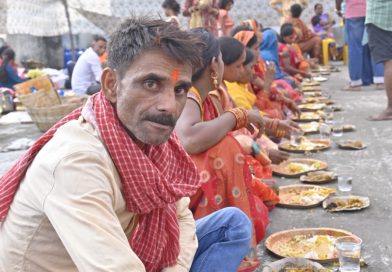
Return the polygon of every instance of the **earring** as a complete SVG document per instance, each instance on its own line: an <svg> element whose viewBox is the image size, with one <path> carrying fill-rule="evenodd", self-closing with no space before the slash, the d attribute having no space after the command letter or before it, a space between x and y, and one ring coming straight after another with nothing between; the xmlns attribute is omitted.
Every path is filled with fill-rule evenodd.
<svg viewBox="0 0 392 272"><path fill-rule="evenodd" d="M214 88L217 90L219 88L218 73L216 72L212 72L211 75L211 77L213 81Z"/></svg>

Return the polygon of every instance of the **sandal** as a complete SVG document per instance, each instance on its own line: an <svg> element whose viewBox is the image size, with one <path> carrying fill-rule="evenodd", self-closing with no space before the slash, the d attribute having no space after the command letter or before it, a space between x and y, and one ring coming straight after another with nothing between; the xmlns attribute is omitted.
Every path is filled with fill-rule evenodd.
<svg viewBox="0 0 392 272"><path fill-rule="evenodd" d="M355 86L349 85L343 88L342 87L342 91L361 91L361 85L357 86Z"/></svg>

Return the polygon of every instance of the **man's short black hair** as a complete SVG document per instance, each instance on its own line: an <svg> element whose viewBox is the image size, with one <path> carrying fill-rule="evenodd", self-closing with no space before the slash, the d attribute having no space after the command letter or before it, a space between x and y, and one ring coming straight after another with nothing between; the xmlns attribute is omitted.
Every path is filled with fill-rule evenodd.
<svg viewBox="0 0 392 272"><path fill-rule="evenodd" d="M146 50L153 49L160 49L172 58L182 64L190 64L194 70L198 68L202 64L201 53L204 43L200 40L198 36L190 32L181 30L173 24L164 21L160 19L154 19L146 17L133 17L123 22L110 36L108 48L108 66L118 71L122 77L127 69L135 59Z"/></svg>
<svg viewBox="0 0 392 272"><path fill-rule="evenodd" d="M100 35L94 35L93 41L95 42L102 41L107 42L107 39L104 37Z"/></svg>
<svg viewBox="0 0 392 272"><path fill-rule="evenodd" d="M290 9L292 17L294 18L298 18L300 17L303 10L301 5L297 4L293 4L295 5L292 5Z"/></svg>

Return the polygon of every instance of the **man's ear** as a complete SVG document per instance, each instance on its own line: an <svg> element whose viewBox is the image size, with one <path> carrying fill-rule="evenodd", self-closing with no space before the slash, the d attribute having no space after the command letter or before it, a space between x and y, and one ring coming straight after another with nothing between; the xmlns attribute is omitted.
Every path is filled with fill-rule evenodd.
<svg viewBox="0 0 392 272"><path fill-rule="evenodd" d="M107 99L113 104L115 104L117 99L117 87L119 83L116 74L114 70L110 68L105 68L102 73L101 78L101 86L104 93Z"/></svg>

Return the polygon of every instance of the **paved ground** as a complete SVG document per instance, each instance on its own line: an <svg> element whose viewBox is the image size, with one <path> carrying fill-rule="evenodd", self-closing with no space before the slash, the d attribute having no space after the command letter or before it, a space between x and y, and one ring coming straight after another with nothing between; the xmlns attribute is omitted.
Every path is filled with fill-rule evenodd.
<svg viewBox="0 0 392 272"><path fill-rule="evenodd" d="M322 86L329 90L334 100L344 107L344 111L338 114L345 117L345 123L357 125L357 132L344 134L343 138L357 138L369 144L368 148L362 151L345 151L334 148L323 153L312 155L312 157L323 160L333 165L345 164L355 166L353 194L363 195L370 197L371 205L368 209L353 213L340 213L332 214L325 212L321 207L307 210L294 210L279 208L275 208L270 215L271 222L268 229L268 235L278 231L294 228L309 227L331 227L344 229L354 233L364 240L363 256L369 265L361 271L387 272L392 271L392 237L390 233L392 229L392 182L391 178L392 170L392 122L385 122L373 123L365 120L366 116L382 109L386 101L384 91L376 91L368 87L361 92L343 92L339 90L346 82L346 72L343 67L342 73L331 74L329 81ZM34 125L2 125L0 129L0 149L6 146L15 139L22 138L36 139L40 134ZM0 153L0 175L7 170L22 151L4 152ZM261 243L259 252L265 264L277 259L268 254ZM297 183L298 180L286 180L279 180L280 185ZM330 186L336 186L335 182Z"/></svg>

